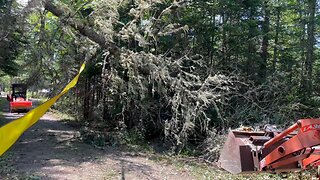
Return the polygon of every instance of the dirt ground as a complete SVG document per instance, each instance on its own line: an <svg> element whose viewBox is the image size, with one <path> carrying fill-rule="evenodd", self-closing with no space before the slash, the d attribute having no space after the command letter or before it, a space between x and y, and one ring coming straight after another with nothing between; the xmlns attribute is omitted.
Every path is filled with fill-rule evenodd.
<svg viewBox="0 0 320 180"><path fill-rule="evenodd" d="M108 147L103 149L99 149L84 143L79 140L79 132L75 129L60 121L53 115L47 114L41 118L39 122L23 134L16 144L4 155L0 158L5 162L6 168L10 167L10 173L6 174L2 174L0 179L51 179L85 180L116 179L153 179L198 179L185 169L152 160L151 161L148 155L127 152L118 148ZM6 113L7 109L3 108L4 112L1 119L3 124L19 117L23 114L13 113Z"/></svg>

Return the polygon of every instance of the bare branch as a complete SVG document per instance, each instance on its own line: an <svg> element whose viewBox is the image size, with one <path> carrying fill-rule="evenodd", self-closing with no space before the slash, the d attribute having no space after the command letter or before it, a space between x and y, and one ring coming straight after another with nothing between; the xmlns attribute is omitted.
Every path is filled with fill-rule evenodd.
<svg viewBox="0 0 320 180"><path fill-rule="evenodd" d="M64 7L59 7L55 5L50 1L46 1L44 7L45 5L45 9L49 11L61 19L63 23L70 26L76 30L82 35L87 37L92 41L100 45L102 48L107 49L110 53L115 54L118 50L118 48L116 44L107 39L103 35L98 33L94 29L87 26L85 24L78 20L74 18L70 18L70 15L73 14L68 8Z"/></svg>

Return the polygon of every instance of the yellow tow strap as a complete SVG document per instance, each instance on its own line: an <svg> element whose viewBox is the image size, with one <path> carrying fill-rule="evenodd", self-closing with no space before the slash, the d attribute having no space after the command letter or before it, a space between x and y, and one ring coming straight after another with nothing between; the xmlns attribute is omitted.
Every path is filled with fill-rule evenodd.
<svg viewBox="0 0 320 180"><path fill-rule="evenodd" d="M33 109L23 116L5 125L0 128L0 156L8 150L17 140L23 133L25 131L37 122L46 112L56 101L70 89L76 85L79 77L81 73L84 69L85 68L85 64L83 64L80 69L79 72L73 80L64 88L62 92L39 106Z"/></svg>

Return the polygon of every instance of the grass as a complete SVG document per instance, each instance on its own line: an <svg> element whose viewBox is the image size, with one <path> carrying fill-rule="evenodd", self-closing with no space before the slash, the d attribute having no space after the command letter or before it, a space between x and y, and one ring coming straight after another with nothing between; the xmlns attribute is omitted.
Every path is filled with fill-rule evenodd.
<svg viewBox="0 0 320 180"><path fill-rule="evenodd" d="M53 114L53 115L58 117L59 119L68 120L74 120L75 118L71 116L70 115L59 111L52 108L51 108L47 111L52 114ZM40 97L38 98L37 99L33 105L34 109L35 108L49 100L49 98Z"/></svg>
<svg viewBox="0 0 320 180"><path fill-rule="evenodd" d="M123 139L125 144L128 149L128 150L142 152L151 152L152 150L152 149L149 143L146 141L141 133L133 130L125 133Z"/></svg>
<svg viewBox="0 0 320 180"><path fill-rule="evenodd" d="M207 163L197 157L197 153L193 151L188 150L182 151L182 154L178 155L164 154L156 153L149 143L142 137L140 133L133 131L125 133L123 137L125 145L125 149L132 152L137 152L145 154L149 159L159 164L175 166L174 167L178 170L182 172L186 172L197 179L212 180L266 180L270 179L275 180L286 179L290 180L301 179L313 179L315 176L315 172L311 171L307 171L302 173L273 174L267 173L254 174L240 175L234 175L227 172L219 168L213 163ZM111 178L117 175L111 172L106 175L106 179L113 179Z"/></svg>
<svg viewBox="0 0 320 180"><path fill-rule="evenodd" d="M189 173L197 179L210 180L269 180L277 180L286 179L291 180L302 179L304 180L315 179L315 172L311 170L312 171L307 171L300 173L275 174L265 173L256 174L238 175L234 175L227 172L223 170L218 168L216 165L202 162L199 162L199 159L191 157L176 155L178 156L173 156L154 154L149 159L157 163L160 163L166 165L172 165L180 171Z"/></svg>
<svg viewBox="0 0 320 180"><path fill-rule="evenodd" d="M69 121L74 121L76 118L66 113L61 112L57 110L50 108L49 111L50 113L62 120Z"/></svg>
<svg viewBox="0 0 320 180"><path fill-rule="evenodd" d="M114 179L116 178L114 177L116 177L120 174L112 170L107 172L105 177L104 178L105 180Z"/></svg>
<svg viewBox="0 0 320 180"><path fill-rule="evenodd" d="M58 119L70 120L74 120L75 118L65 113L63 113L59 111L52 108L50 108L48 112L49 112L58 117L60 118ZM31 97L31 92L30 95L27 97L35 98L36 100L35 102L34 100L33 108L35 108L49 100L51 98L44 97L37 95L33 95L35 96Z"/></svg>

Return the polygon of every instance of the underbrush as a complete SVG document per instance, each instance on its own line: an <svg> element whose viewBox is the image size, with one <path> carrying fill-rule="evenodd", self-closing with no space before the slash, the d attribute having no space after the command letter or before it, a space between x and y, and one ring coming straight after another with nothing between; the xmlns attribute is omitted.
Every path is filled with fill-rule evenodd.
<svg viewBox="0 0 320 180"><path fill-rule="evenodd" d="M90 129L86 127L85 127L80 130L81 136L81 140L86 143L94 146L100 148L107 148L108 146L117 147L121 147L122 149L126 149L130 151L145 152L149 152L153 151L151 145L151 143L145 140L142 135L138 133L133 131L127 132L104 132Z"/></svg>
<svg viewBox="0 0 320 180"><path fill-rule="evenodd" d="M81 131L82 136L81 137L84 142L91 144L96 147L104 149L110 147L120 148L124 152L128 152L146 156L148 159L160 164L167 165L172 165L180 171L189 173L197 179L232 180L248 180L285 179L293 180L298 179L308 180L311 179L316 179L316 174L315 170L311 170L299 173L290 173L272 174L268 173L235 175L229 173L219 168L216 162L218 158L226 136L212 133L211 140L202 146L207 148L187 146L181 150L178 154L163 142L159 140L155 142L145 140L143 136L138 132L134 131L126 132L122 134L118 132L108 133L104 133L87 129Z"/></svg>

